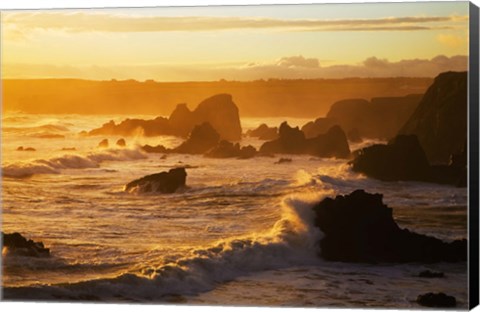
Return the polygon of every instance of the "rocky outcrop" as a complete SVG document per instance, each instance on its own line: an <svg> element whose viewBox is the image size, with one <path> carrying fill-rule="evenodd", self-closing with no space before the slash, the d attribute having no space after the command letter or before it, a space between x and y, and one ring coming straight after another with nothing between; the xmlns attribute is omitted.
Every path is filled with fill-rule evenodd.
<svg viewBox="0 0 480 312"><path fill-rule="evenodd" d="M149 153L163 153L161 154L168 152L168 149L166 148L162 145L153 146L146 144L148 145L141 146L141 149L146 152Z"/></svg>
<svg viewBox="0 0 480 312"><path fill-rule="evenodd" d="M419 295L417 298L417 303L423 306L430 307L455 307L456 305L456 298L452 296L449 296L443 293L425 293L427 294Z"/></svg>
<svg viewBox="0 0 480 312"><path fill-rule="evenodd" d="M449 243L444 242L436 238L411 232L407 229L401 229L395 222L392 216L392 209L382 203L383 194L369 194L362 190L357 190L345 196L340 195L335 198L326 198L312 208L315 214L315 225L325 234L320 243L320 256L330 261L357 262L443 262L467 261L467 240L459 240Z"/></svg>
<svg viewBox="0 0 480 312"><path fill-rule="evenodd" d="M412 134L417 136L428 158L431 163L448 163L450 155L460 153L464 147L464 143L467 138L467 72L449 72L443 73L436 77L433 83L427 91L416 109L400 130L398 134Z"/></svg>
<svg viewBox="0 0 480 312"><path fill-rule="evenodd" d="M162 172L150 175L145 176L139 179L133 181L127 184L124 189L127 192L149 193L153 192L164 193L173 193L180 188L185 186L187 173L186 174L185 168L176 168L172 169L167 172Z"/></svg>
<svg viewBox="0 0 480 312"><path fill-rule="evenodd" d="M278 128L276 127L270 127L266 124L262 124L256 128L252 130L248 130L246 134L247 136L251 137L255 137L261 140L274 140L278 138Z"/></svg>
<svg viewBox="0 0 480 312"><path fill-rule="evenodd" d="M128 136L137 135L152 136L167 135L186 136L192 131L194 127L203 123L208 122L220 135L224 139L234 141L240 140L242 132L241 128L238 108L233 101L231 95L227 94L219 94L203 100L193 111L189 110L186 104L178 104L168 119L162 117L158 117L152 120L132 119L127 119L118 124L113 121L108 122L101 127L88 132L89 135L115 135Z"/></svg>
<svg viewBox="0 0 480 312"><path fill-rule="evenodd" d="M422 97L421 95L410 95L403 97L393 97L373 98L369 101L362 99L349 99L336 102L332 105L325 119L321 120L321 124L325 124L329 122L337 124L348 134L355 129L360 137L365 138L390 139L394 137L412 114L419 103Z"/></svg>
<svg viewBox="0 0 480 312"><path fill-rule="evenodd" d="M32 240L27 239L20 234L16 232L11 234L2 233L1 232L2 237L1 238L3 242L3 248L6 248L6 253L9 254L24 256L33 257L46 257L50 256L50 250L47 248L45 248L43 242L36 242Z"/></svg>
<svg viewBox="0 0 480 312"><path fill-rule="evenodd" d="M450 165L439 165L431 166L416 136L412 135L399 135L387 144L376 144L362 149L354 153L354 159L350 162L352 166L352 170L358 172L363 173L370 177L384 181L421 181L435 183L456 185L462 187L466 186L466 153L454 156Z"/></svg>
<svg viewBox="0 0 480 312"><path fill-rule="evenodd" d="M225 140L221 140L217 145L205 154L206 157L215 158L237 158L246 159L251 158L255 156L257 152L255 148L250 145L242 147L237 143L235 144Z"/></svg>
<svg viewBox="0 0 480 312"><path fill-rule="evenodd" d="M279 138L275 140L266 142L261 146L260 151L263 154L272 154L276 153L287 154L306 154L319 157L327 157L346 158L350 156L350 152L347 140L345 134L341 128L337 126L334 126L325 133L319 135L314 138L307 139L302 131L298 127L292 128L284 121L279 128Z"/></svg>
<svg viewBox="0 0 480 312"><path fill-rule="evenodd" d="M125 139L122 138L117 140L116 145L120 147L124 147L126 146L126 142Z"/></svg>
<svg viewBox="0 0 480 312"><path fill-rule="evenodd" d="M331 118L318 118L314 121L308 122L308 123L304 125L301 129L304 134L305 134L306 138L313 138L318 136L318 135L326 133L328 130L334 126L339 124L335 119Z"/></svg>
<svg viewBox="0 0 480 312"><path fill-rule="evenodd" d="M195 154L203 154L216 146L220 140L220 136L214 128L207 122L200 125L195 126L187 140L185 141L179 146L171 150L176 153Z"/></svg>

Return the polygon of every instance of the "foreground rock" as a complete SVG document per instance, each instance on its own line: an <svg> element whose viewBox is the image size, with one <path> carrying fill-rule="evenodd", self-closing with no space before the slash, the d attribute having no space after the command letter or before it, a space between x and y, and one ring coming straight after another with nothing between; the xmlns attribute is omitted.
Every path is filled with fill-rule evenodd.
<svg viewBox="0 0 480 312"><path fill-rule="evenodd" d="M141 193L149 193L153 192L164 193L174 193L178 189L185 186L187 173L186 173L185 168L176 168L172 169L167 172L162 172L146 176L139 179L133 181L127 184L124 189L126 192L130 192L135 191Z"/></svg>
<svg viewBox="0 0 480 312"><path fill-rule="evenodd" d="M459 240L449 243L444 242L436 238L411 232L407 229L400 229L392 217L392 209L383 204L381 194L369 194L362 190L356 190L349 195L326 198L312 208L316 214L315 223L324 234L320 242L321 252L321 257L333 261L356 262L443 262L467 261L467 240Z"/></svg>
<svg viewBox="0 0 480 312"><path fill-rule="evenodd" d="M305 154L320 157L325 157L348 158L350 155L350 151L347 139L345 134L341 128L337 126L332 127L325 133L309 139L306 138L304 133L297 127L293 128L289 126L286 122L283 122L279 129L279 138L275 140L266 142L261 146L260 151L263 154L273 154L277 153L286 154Z"/></svg>
<svg viewBox="0 0 480 312"><path fill-rule="evenodd" d="M462 187L466 186L466 151L462 154L452 156L452 162L448 165L442 165L430 166L427 157L415 135L399 135L386 145L384 144L376 144L365 148L358 151L354 154L355 158L351 162L353 171L364 173L368 176L384 181L421 181L435 183L456 185Z"/></svg>
<svg viewBox="0 0 480 312"><path fill-rule="evenodd" d="M265 124L261 124L260 126L252 130L248 130L246 134L246 135L251 137L255 137L261 140L274 140L278 138L278 128L276 127L269 127Z"/></svg>
<svg viewBox="0 0 480 312"><path fill-rule="evenodd" d="M467 139L467 120L468 116L467 111L467 72L448 72L441 74L435 78L434 82L427 91L416 109L408 120L399 132L399 134L412 134L417 136L430 162L444 164L448 163L450 159L450 155L461 153L464 148L464 143Z"/></svg>
<svg viewBox="0 0 480 312"><path fill-rule="evenodd" d="M11 254L32 257L46 257L50 256L50 250L44 247L44 244L41 242L36 242L32 240L27 239L18 233L6 234L2 232L3 248L6 248L6 252Z"/></svg>
<svg viewBox="0 0 480 312"><path fill-rule="evenodd" d="M423 306L430 307L455 307L456 305L456 298L452 296L449 296L443 293L425 293L427 294L419 295L417 298L417 303Z"/></svg>
<svg viewBox="0 0 480 312"><path fill-rule="evenodd" d="M118 124L113 121L108 122L101 127L90 131L87 135L109 135L132 136L136 135L153 136L165 135L186 136L193 130L195 126L208 122L220 135L224 139L234 141L240 140L242 133L238 109L229 94L219 94L206 99L200 103L194 111L190 111L185 104L178 104L168 119L162 117L158 117L152 120L134 119L127 119Z"/></svg>

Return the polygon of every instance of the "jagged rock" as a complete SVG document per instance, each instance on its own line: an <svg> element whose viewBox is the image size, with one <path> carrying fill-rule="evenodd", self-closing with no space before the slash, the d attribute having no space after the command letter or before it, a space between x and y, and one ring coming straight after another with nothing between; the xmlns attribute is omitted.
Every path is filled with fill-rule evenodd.
<svg viewBox="0 0 480 312"><path fill-rule="evenodd" d="M44 247L44 244L41 242L36 242L32 240L28 240L19 233L16 232L11 234L8 234L1 232L3 241L3 247L7 248L7 252L12 254L17 255L32 257L46 257L50 256L50 250Z"/></svg>
<svg viewBox="0 0 480 312"><path fill-rule="evenodd" d="M269 127L265 124L261 124L260 126L252 130L248 130L246 134L247 136L251 137L255 137L261 140L274 140L278 138L278 128L276 127Z"/></svg>
<svg viewBox="0 0 480 312"><path fill-rule="evenodd" d="M125 139L121 138L122 139L117 140L116 145L120 147L124 147L126 146L126 142Z"/></svg>
<svg viewBox="0 0 480 312"><path fill-rule="evenodd" d="M100 141L97 147L100 148L107 148L109 147L109 143L108 139L102 139L104 140Z"/></svg>
<svg viewBox="0 0 480 312"><path fill-rule="evenodd" d="M423 306L430 307L455 307L456 305L456 298L452 296L449 296L443 293L425 293L427 294L419 295L417 298L417 303Z"/></svg>
<svg viewBox="0 0 480 312"><path fill-rule="evenodd" d="M155 192L164 193L174 193L178 189L185 186L187 174L184 167L171 169L167 172L162 172L146 176L139 179L133 181L127 184L124 189L127 192L138 191L136 192L145 193Z"/></svg>
<svg viewBox="0 0 480 312"><path fill-rule="evenodd" d="M392 210L382 202L383 194L369 194L362 190L356 190L350 194L334 198L326 198L314 206L312 210L316 213L315 224L325 235L320 241L321 257L333 261L356 262L422 262L426 263L435 262L467 261L467 240L459 240L449 243L444 242L436 238L411 232L407 229L400 229L393 219Z"/></svg>
<svg viewBox="0 0 480 312"><path fill-rule="evenodd" d="M462 186L466 186L466 161L464 161L465 155L458 155L453 157L457 159L454 163L447 165L442 165L430 166L424 151L415 135L399 135L386 145L382 144L376 144L362 149L356 152L354 160L350 162L354 171L363 173L370 177L385 181L421 181L434 183L447 184Z"/></svg>
<svg viewBox="0 0 480 312"><path fill-rule="evenodd" d="M467 72L446 72L437 76L432 84L427 91L416 109L398 133L401 134L412 134L417 136L421 145L425 152L431 164L436 163L447 164L451 155L461 153L467 138Z"/></svg>
<svg viewBox="0 0 480 312"><path fill-rule="evenodd" d="M220 136L214 128L207 122L200 125L194 127L188 139L179 146L174 149L173 148L173 152L179 153L194 154L203 154L216 146L220 139Z"/></svg>
<svg viewBox="0 0 480 312"><path fill-rule="evenodd" d="M334 126L325 133L321 134L314 138L306 139L304 134L298 127L292 128L284 121L279 128L279 138L276 140L266 142L261 146L260 151L263 154L273 154L277 153L290 154L306 154L321 157L327 157L346 158L350 156L350 152L347 139L344 132L338 126Z"/></svg>

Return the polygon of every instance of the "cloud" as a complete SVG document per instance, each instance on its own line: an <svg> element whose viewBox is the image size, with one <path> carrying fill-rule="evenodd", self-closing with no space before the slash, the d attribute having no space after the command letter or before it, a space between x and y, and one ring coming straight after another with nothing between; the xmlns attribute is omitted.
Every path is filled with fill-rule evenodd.
<svg viewBox="0 0 480 312"><path fill-rule="evenodd" d="M314 58L305 58L301 56L284 57L266 64L251 63L240 66L227 65L221 66L192 64L181 66L158 64L135 66L76 66L66 65L62 66L33 64L4 64L3 70L4 78L74 78L108 80L113 78L118 79L135 79L140 80L153 79L159 81L212 81L221 79L234 80L253 80L274 78L279 79L306 79L360 77L436 77L440 72L453 71L466 71L468 67L468 56L460 55L449 57L440 55L430 59L411 59L392 62L387 59L382 59L375 57L371 57L356 65L346 65L320 66L319 60Z"/></svg>
<svg viewBox="0 0 480 312"><path fill-rule="evenodd" d="M421 16L392 17L363 19L286 19L239 17L222 17L192 16L188 17L140 16L99 13L69 12L46 12L34 13L16 12L5 14L4 23L8 25L14 25L18 28L29 30L41 29L48 30L59 30L73 32L88 32L92 31L105 32L149 32L172 31L207 31L241 29L281 29L299 31L404 31L444 29L450 29L456 27L452 24L460 23L465 24L469 16L433 16L429 17Z"/></svg>
<svg viewBox="0 0 480 312"><path fill-rule="evenodd" d="M456 48L463 45L465 42L465 40L460 36L455 35L451 34L439 34L436 38L438 42L440 42L442 44L452 48Z"/></svg>
<svg viewBox="0 0 480 312"><path fill-rule="evenodd" d="M284 57L280 59L277 63L278 66L289 67L301 67L312 68L316 68L320 67L319 62L319 60L315 58L304 58L304 57L300 55L301 56Z"/></svg>

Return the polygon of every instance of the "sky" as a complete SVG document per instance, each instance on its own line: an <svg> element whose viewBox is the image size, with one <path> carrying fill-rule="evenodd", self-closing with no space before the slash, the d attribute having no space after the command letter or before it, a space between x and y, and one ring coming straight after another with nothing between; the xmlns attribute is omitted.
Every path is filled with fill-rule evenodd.
<svg viewBox="0 0 480 312"><path fill-rule="evenodd" d="M432 77L445 70L467 70L468 40L468 2L416 2L400 3L233 6L121 9L50 10L24 11L1 11L2 77L7 78L76 78L101 80L126 79L166 81L231 80L251 80L275 78L290 79L405 76Z"/></svg>

